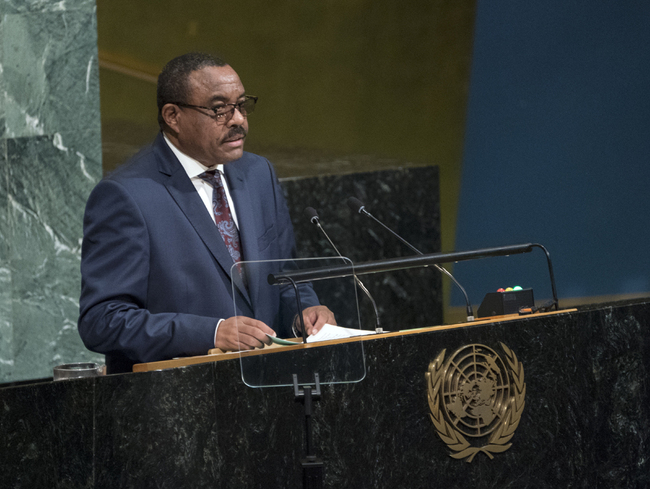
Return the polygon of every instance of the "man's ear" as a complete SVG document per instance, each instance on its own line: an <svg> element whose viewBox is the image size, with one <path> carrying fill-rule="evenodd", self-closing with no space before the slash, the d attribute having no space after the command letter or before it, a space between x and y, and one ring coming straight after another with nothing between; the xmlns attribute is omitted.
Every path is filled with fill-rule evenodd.
<svg viewBox="0 0 650 489"><path fill-rule="evenodd" d="M171 104L165 104L162 109L161 112L162 117L167 126L175 132L178 133L179 131L179 120L181 116L181 112L178 106Z"/></svg>

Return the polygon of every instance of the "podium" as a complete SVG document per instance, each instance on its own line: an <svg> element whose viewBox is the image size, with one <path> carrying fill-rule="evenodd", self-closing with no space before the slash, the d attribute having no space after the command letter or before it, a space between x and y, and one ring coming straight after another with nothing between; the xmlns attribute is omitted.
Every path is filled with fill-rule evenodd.
<svg viewBox="0 0 650 489"><path fill-rule="evenodd" d="M647 457L650 434L650 396L646 385L650 364L647 353L650 342L650 299L520 317L512 316L348 340L365 342L366 376L361 382L323 386L322 398L314 410L314 431L318 454L325 461L324 487L426 488L431 487L647 487L650 483ZM0 487L13 487L18 480L30 487L178 487L281 488L301 486L302 407L294 402L292 388L254 389L241 383L239 360L227 354L175 360L173 364L148 364L137 368L143 372L61 382L50 381L0 389L3 470L0 474ZM471 461L451 457L459 452L442 439L434 422L427 376L434 361L445 351L445 362L457 351L470 345L481 345L502 353L502 344L515 354L525 382L525 404L506 451L477 452ZM331 346L303 346L326 359Z"/></svg>

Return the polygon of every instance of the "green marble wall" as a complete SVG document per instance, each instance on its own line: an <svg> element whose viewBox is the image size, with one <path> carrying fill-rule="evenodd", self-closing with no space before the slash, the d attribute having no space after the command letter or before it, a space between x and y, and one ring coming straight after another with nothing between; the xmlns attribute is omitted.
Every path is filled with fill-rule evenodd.
<svg viewBox="0 0 650 489"><path fill-rule="evenodd" d="M87 196L101 175L101 134L100 130L96 11L95 0L58 1L42 0L16 0L0 2L0 383L50 376L54 365L74 361L97 360L101 358L87 351L79 339L76 326L80 281L79 268L83 210Z"/></svg>

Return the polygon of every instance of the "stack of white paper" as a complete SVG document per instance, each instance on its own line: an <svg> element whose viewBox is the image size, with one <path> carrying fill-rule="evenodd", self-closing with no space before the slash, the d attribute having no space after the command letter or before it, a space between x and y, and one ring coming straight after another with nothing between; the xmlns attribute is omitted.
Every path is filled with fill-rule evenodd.
<svg viewBox="0 0 650 489"><path fill-rule="evenodd" d="M311 335L306 339L307 343L323 341L346 338L364 335L375 334L375 331L354 329L341 327L329 324L325 324L315 335Z"/></svg>

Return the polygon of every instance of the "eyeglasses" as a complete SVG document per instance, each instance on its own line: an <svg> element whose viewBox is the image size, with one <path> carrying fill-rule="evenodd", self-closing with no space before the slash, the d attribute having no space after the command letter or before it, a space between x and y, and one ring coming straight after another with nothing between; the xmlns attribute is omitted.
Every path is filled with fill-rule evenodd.
<svg viewBox="0 0 650 489"><path fill-rule="evenodd" d="M232 104L226 104L212 107L200 106L175 102L171 102L176 106L197 109L203 109L213 113L212 117L219 123L222 124L228 123L234 114L236 108L244 118L253 112L257 101L258 97L250 95L246 95L244 101Z"/></svg>

